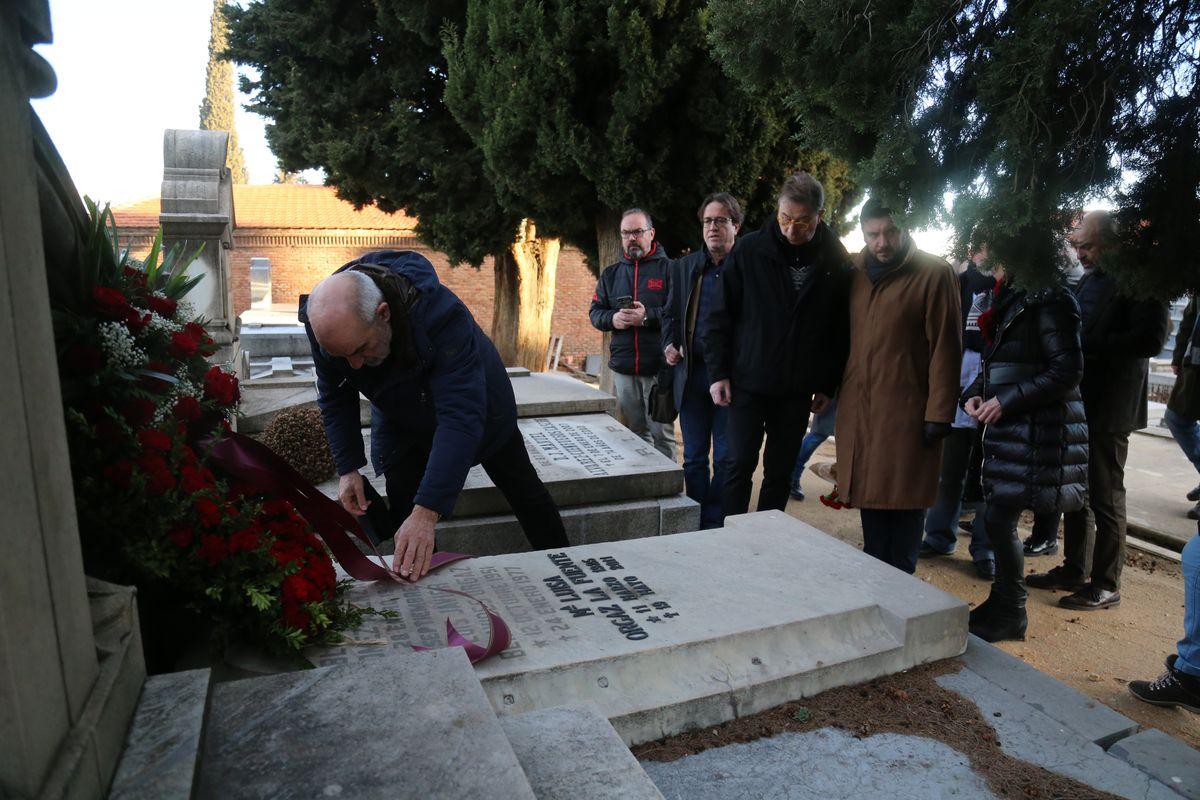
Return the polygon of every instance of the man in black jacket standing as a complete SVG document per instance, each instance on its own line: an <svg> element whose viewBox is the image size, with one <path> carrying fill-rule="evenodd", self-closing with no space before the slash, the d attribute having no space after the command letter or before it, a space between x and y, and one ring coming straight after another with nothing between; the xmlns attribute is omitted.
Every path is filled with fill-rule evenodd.
<svg viewBox="0 0 1200 800"><path fill-rule="evenodd" d="M1114 606L1120 603L1119 587L1126 533L1126 500L1124 474L1130 433L1147 425L1148 358L1160 353L1169 331L1167 304L1155 301L1138 301L1118 293L1114 279L1099 268L1102 253L1115 239L1115 228L1109 212L1097 211L1086 214L1071 235L1071 242L1086 272L1074 289L1083 319L1081 336L1085 365L1081 388L1089 432L1088 504L1081 510L1064 515L1064 564L1047 572L1030 574L1025 582L1034 588L1070 590L1074 593L1060 598L1060 606L1089 611Z"/></svg>
<svg viewBox="0 0 1200 800"><path fill-rule="evenodd" d="M650 389L662 364L661 319L668 292L667 280L670 261L656 240L650 214L634 207L624 212L620 224L623 257L620 261L605 268L599 279L589 312L591 323L600 331L613 332L610 345L610 367L613 371L614 389L621 415L626 425L668 458L674 460L674 427L672 423L658 423L650 417L649 403Z"/></svg>
<svg viewBox="0 0 1200 800"><path fill-rule="evenodd" d="M723 265L733 246L744 216L737 200L726 192L712 193L701 203L698 213L702 226L704 247L671 263L668 299L662 321L664 357L673 370L674 398L682 429L684 456L683 468L687 495L701 505L701 529L720 527L723 521L723 496L727 463L726 429L728 409L715 404L709 392L711 381L700 343L708 326L717 293L721 290L720 277ZM712 456L711 473L709 463L710 443Z"/></svg>
<svg viewBox="0 0 1200 800"><path fill-rule="evenodd" d="M725 514L739 514L748 511L752 479L765 433L764 472L757 510L784 509L788 500L789 478L806 429L808 413L824 410L840 382L849 347L848 299L850 258L833 231L823 222L824 196L822 184L804 172L789 177L780 189L776 216L737 243L721 271L721 285L703 338L704 356L712 382L710 390L714 403L730 407L727 431L730 460L724 495Z"/></svg>

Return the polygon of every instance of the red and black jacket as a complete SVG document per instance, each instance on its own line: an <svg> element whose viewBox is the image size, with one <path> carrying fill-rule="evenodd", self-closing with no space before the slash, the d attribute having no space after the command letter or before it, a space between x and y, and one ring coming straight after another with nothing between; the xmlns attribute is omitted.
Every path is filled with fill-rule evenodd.
<svg viewBox="0 0 1200 800"><path fill-rule="evenodd" d="M656 241L649 253L636 261L626 257L602 271L591 305L589 315L593 326L602 331L612 331L610 366L612 370L624 374L654 376L663 364L661 336L661 322L663 309L667 302L670 261ZM618 330L614 328L612 320L616 312L615 299L623 296L628 296L646 306L646 316L642 326Z"/></svg>

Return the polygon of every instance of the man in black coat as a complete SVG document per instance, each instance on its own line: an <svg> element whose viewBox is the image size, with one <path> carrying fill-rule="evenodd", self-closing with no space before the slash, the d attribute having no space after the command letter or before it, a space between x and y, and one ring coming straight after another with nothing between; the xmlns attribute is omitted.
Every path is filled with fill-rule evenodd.
<svg viewBox="0 0 1200 800"><path fill-rule="evenodd" d="M628 427L669 459L674 460L674 426L670 423L659 423L651 418L649 404L651 387L663 362L661 335L661 321L668 292L667 284L669 260L655 236L652 220L647 212L634 208L624 212L619 226L624 256L620 261L605 268L601 274L589 311L590 321L599 331L612 332L609 365L613 372L613 386L622 419Z"/></svg>
<svg viewBox="0 0 1200 800"><path fill-rule="evenodd" d="M788 177L780 190L776 216L735 245L720 276L721 285L702 343L711 381L710 393L717 405L730 406L727 433L731 461L724 494L724 513L739 514L748 510L753 475L757 467L759 450L766 435L758 510L784 509L788 500L789 478L806 430L809 411L818 413L827 406L840 383L849 348L849 256L831 228L823 222L824 196L822 184L805 172Z"/></svg>
<svg viewBox="0 0 1200 800"><path fill-rule="evenodd" d="M673 370L674 398L682 429L686 494L701 505L701 528L719 528L723 522L723 497L727 460L726 428L728 409L714 403L708 389L712 383L700 343L709 324L717 293L721 290L720 274L743 221L740 205L730 194L712 193L702 202L698 212L704 244L701 249L674 261L671 266L668 298L662 321L664 357ZM711 473L709 463L710 443L712 456Z"/></svg>
<svg viewBox="0 0 1200 800"><path fill-rule="evenodd" d="M1070 590L1074 593L1060 598L1060 606L1089 611L1114 606L1120 603L1119 587L1126 533L1126 501L1124 474L1130 433L1147 425L1148 359L1161 351L1169 331L1168 307L1163 302L1135 300L1119 293L1114 279L1099 268L1102 252L1113 244L1116 235L1113 220L1106 211L1086 213L1071 235L1071 241L1086 272L1074 289L1082 314L1082 343L1085 365L1081 388L1089 432L1089 502L1082 510L1064 515L1064 564L1047 572L1030 574L1025 582L1034 588Z"/></svg>

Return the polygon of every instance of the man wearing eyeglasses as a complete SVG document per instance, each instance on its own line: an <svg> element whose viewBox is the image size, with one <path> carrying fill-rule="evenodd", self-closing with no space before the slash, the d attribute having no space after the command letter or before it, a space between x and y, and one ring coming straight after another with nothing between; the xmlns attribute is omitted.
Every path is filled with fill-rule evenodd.
<svg viewBox="0 0 1200 800"><path fill-rule="evenodd" d="M759 230L746 235L735 245L720 274L721 285L702 342L711 381L710 394L716 405L729 407L727 434L730 461L724 494L725 514L746 513L764 434L763 475L757 508L783 510L788 500L791 472L805 434L809 412L818 413L827 407L840 382L848 346L847 295L849 283L848 254L830 227L823 222L824 192L820 182L804 172L789 177L780 189L776 214Z"/></svg>
<svg viewBox="0 0 1200 800"><path fill-rule="evenodd" d="M910 574L915 573L926 508L933 505L937 494L943 439L950 434L958 405L962 351L962 322L957 275L946 261L917 249L908 233L896 222L892 210L872 197L859 215L865 247L855 258L850 296L851 347L839 400L836 429L838 493L860 512L866 553Z"/></svg>
<svg viewBox="0 0 1200 800"><path fill-rule="evenodd" d="M662 317L664 357L674 371L673 390L683 435L683 464L686 494L701 505L701 529L721 527L724 518L723 499L727 455L726 436L727 408L714 404L709 392L711 382L700 342L708 325L720 283L722 267L734 244L743 219L739 202L726 192L711 193L701 204L698 213L704 245L700 249L673 262L671 266L668 301Z"/></svg>
<svg viewBox="0 0 1200 800"><path fill-rule="evenodd" d="M612 333L609 365L613 372L614 388L620 412L627 426L668 458L674 460L675 433L673 423L659 423L651 418L649 406L650 390L663 361L661 338L662 313L667 297L669 260L656 240L651 216L640 208L631 208L622 214L620 228L623 256L620 261L605 268L600 276L589 312L591 323L599 330Z"/></svg>

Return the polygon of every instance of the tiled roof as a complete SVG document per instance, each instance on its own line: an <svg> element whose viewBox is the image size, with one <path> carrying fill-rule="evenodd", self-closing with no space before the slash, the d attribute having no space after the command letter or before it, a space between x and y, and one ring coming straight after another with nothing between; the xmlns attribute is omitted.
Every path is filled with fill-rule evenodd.
<svg viewBox="0 0 1200 800"><path fill-rule="evenodd" d="M353 205L337 198L333 187L290 184L272 184L258 185L238 184L233 187L235 221L238 229L391 230L410 231L416 226L416 219L401 212L388 214L371 205L356 211ZM158 196L112 208L118 228L155 228L159 225L160 202Z"/></svg>

